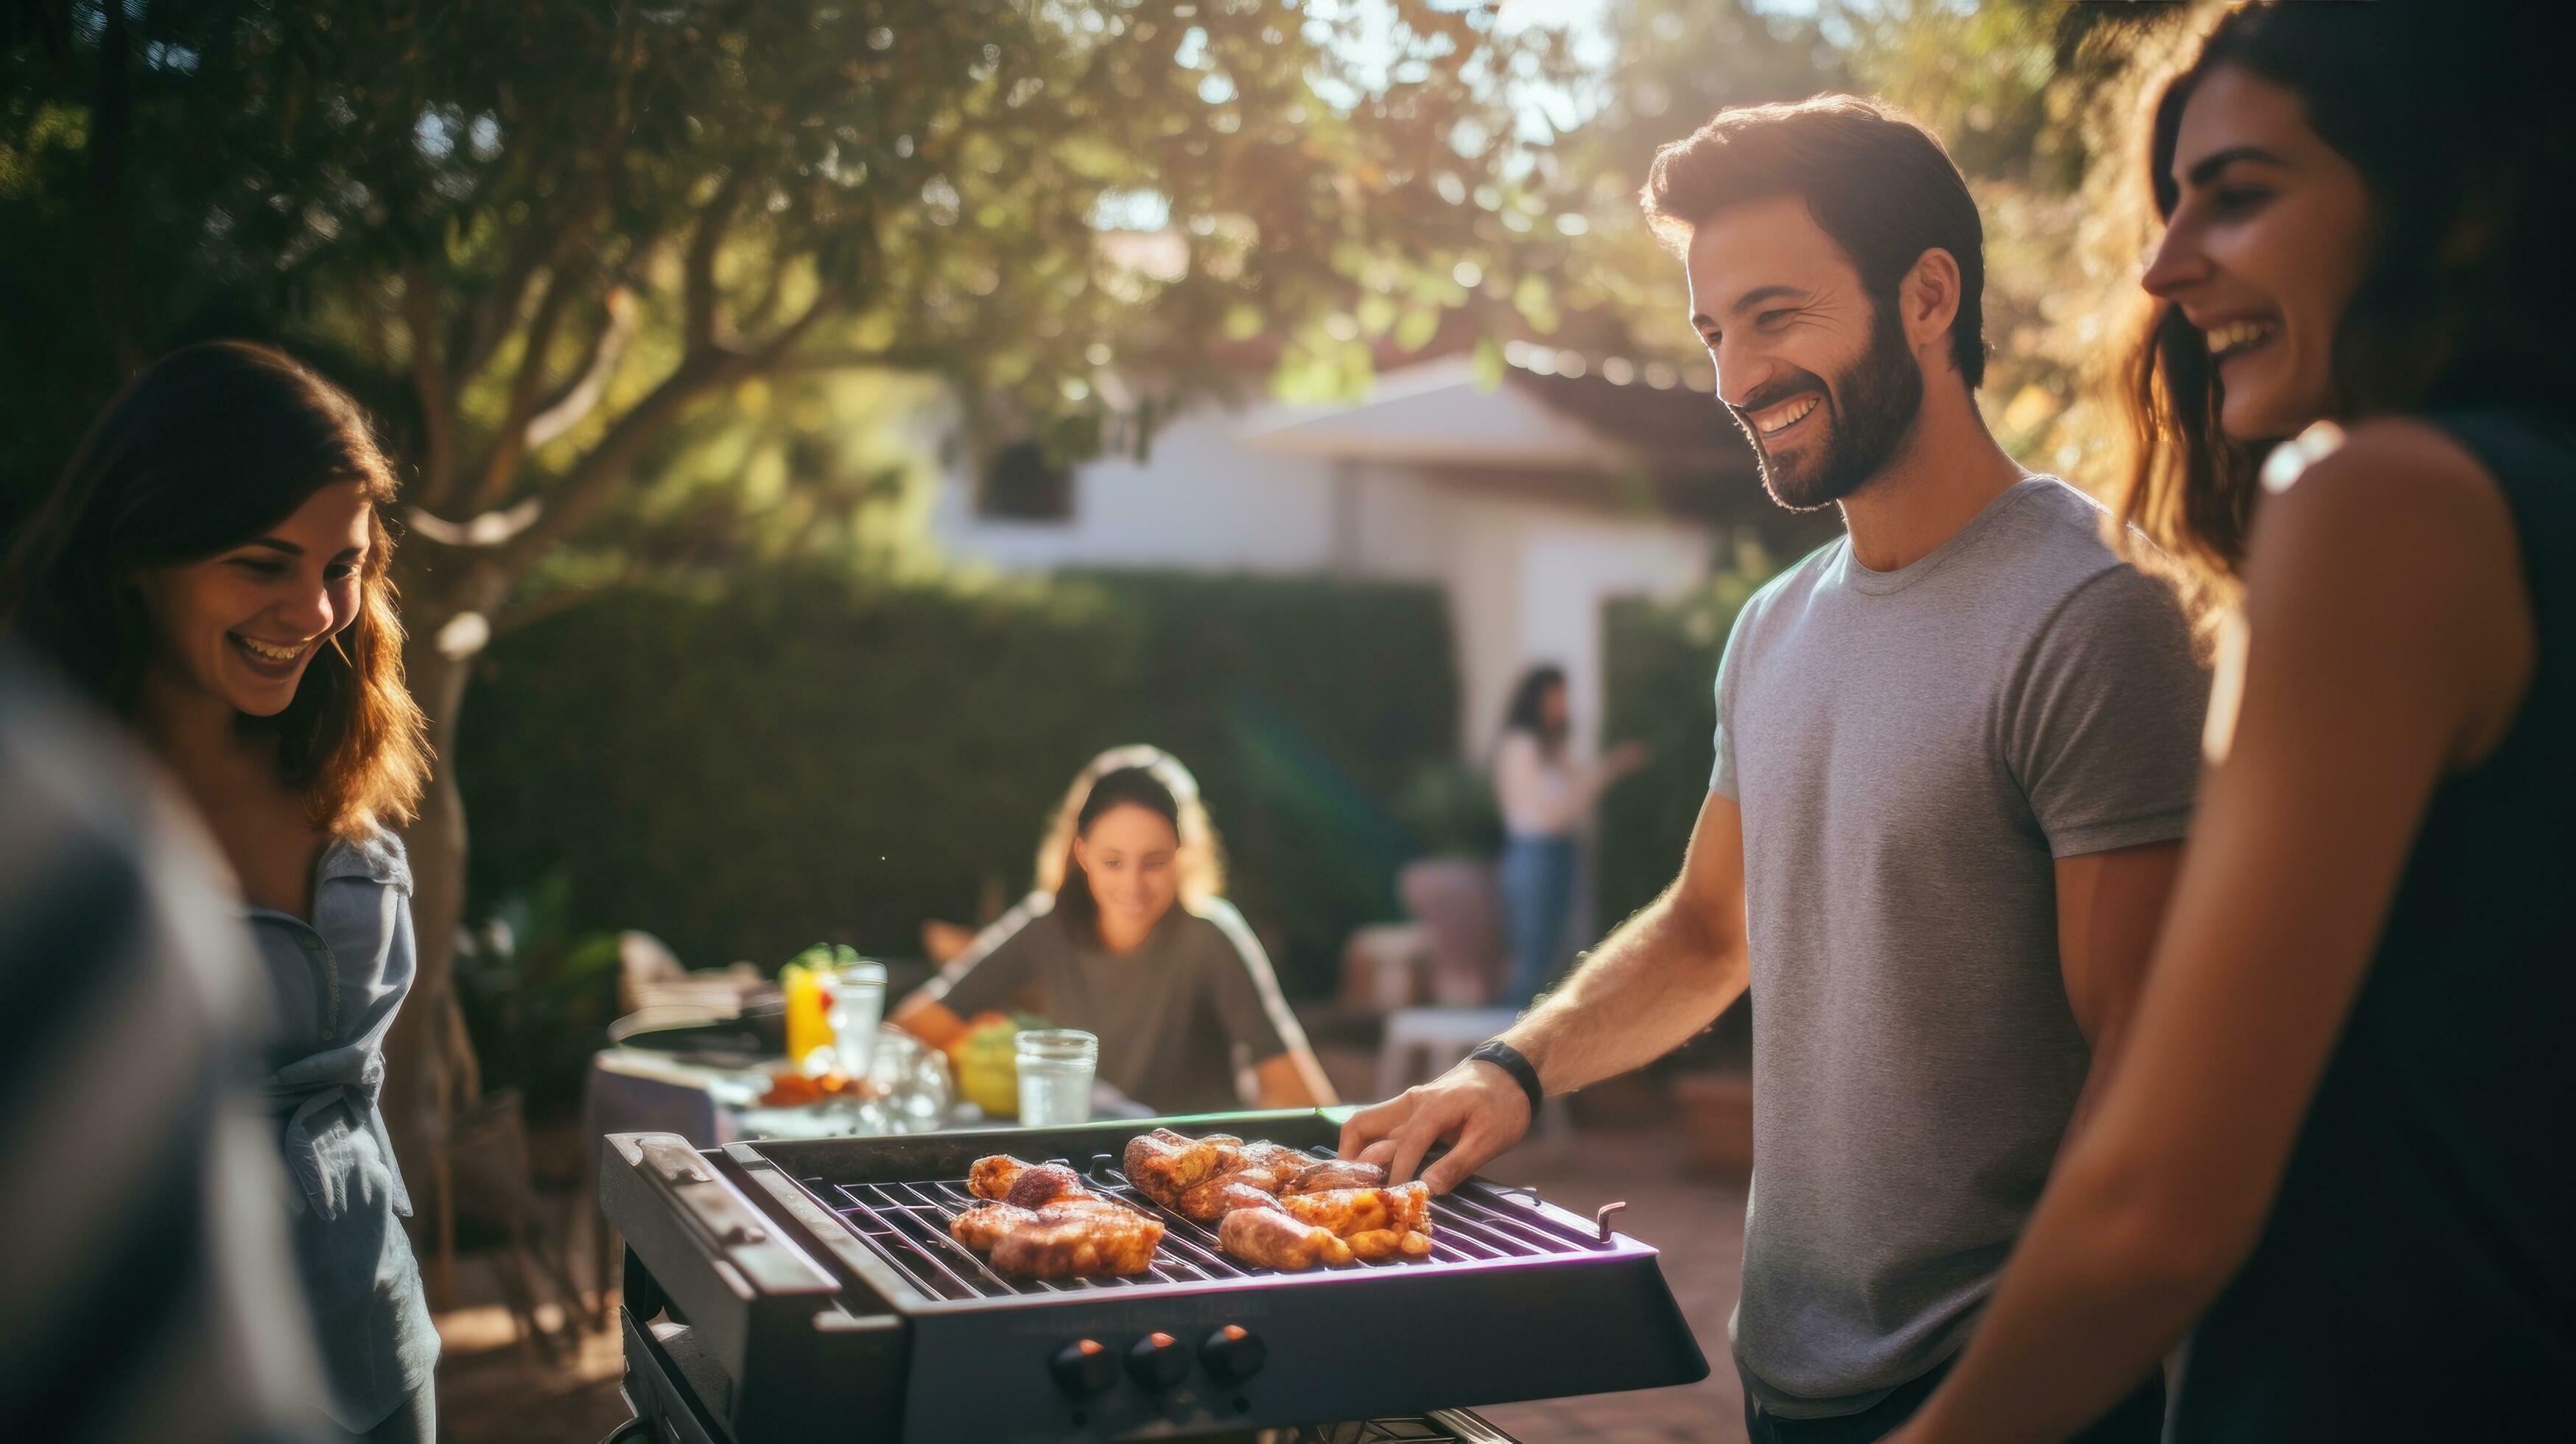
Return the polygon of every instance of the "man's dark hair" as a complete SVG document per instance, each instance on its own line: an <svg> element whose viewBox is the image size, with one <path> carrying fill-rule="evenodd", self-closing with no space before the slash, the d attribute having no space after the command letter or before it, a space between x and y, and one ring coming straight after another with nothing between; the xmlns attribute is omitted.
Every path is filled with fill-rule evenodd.
<svg viewBox="0 0 2576 1444"><path fill-rule="evenodd" d="M1828 93L1795 103L1729 107L1688 136L1658 149L1640 197L1651 229L1677 252L1685 246L1692 228L1726 207L1780 195L1796 195L1854 265L1875 305L1893 306L1901 279L1929 249L1947 250L1961 270L1961 300L1951 328L1952 361L1973 391L1984 372L1982 225L1959 170L1936 138L1896 110L1863 98Z"/></svg>

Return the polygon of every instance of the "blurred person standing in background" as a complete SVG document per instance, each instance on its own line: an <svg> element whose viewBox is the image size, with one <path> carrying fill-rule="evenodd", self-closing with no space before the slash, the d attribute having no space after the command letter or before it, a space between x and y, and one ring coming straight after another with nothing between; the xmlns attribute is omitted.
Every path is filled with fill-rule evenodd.
<svg viewBox="0 0 2576 1444"><path fill-rule="evenodd" d="M20 639L142 736L198 810L231 866L278 1009L265 1090L277 1143L295 1180L291 1246L326 1366L330 1417L369 1440L425 1441L435 1437L432 1375L439 1345L401 1217L411 1211L379 1110L384 1040L416 969L405 854L390 825L410 817L428 767L420 713L403 685L384 508L396 494L393 472L352 399L278 351L222 341L175 351L131 381L96 423L0 573L0 614Z"/></svg>
<svg viewBox="0 0 2576 1444"><path fill-rule="evenodd" d="M1596 762L1585 762L1568 755L1571 716L1567 679L1560 667L1543 663L1527 670L1515 688L1495 755L1494 788L1507 833L1498 877L1510 956L1501 1002L1515 1009L1526 1008L1550 982L1564 942L1576 885L1578 839L1594 807L1605 790L1643 766L1648 757L1642 744L1632 741L1615 746Z"/></svg>

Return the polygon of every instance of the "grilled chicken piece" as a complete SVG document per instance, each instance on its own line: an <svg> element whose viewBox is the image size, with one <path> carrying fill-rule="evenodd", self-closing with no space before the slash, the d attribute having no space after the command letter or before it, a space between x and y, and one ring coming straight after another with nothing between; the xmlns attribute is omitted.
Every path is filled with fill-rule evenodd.
<svg viewBox="0 0 2576 1444"><path fill-rule="evenodd" d="M1023 1278L1058 1278L1142 1272L1149 1268L1165 1228L1164 1223L1124 1204L1090 1194L1075 1171L1061 1164L1028 1165L1005 1154L978 1159L968 1173L968 1191L991 1200L965 1209L949 1222L952 1238L973 1251L988 1255L995 1271Z"/></svg>
<svg viewBox="0 0 2576 1444"><path fill-rule="evenodd" d="M1229 1210L1246 1206L1257 1206L1275 1199L1285 1182L1276 1169L1248 1167L1232 1172L1219 1174L1191 1188L1168 1206L1197 1223L1216 1223ZM1245 1195L1258 1195L1257 1200Z"/></svg>
<svg viewBox="0 0 2576 1444"><path fill-rule="evenodd" d="M1364 1231L1350 1235L1345 1241L1356 1259L1368 1262L1429 1256L1432 1245L1431 1235L1427 1232L1381 1229Z"/></svg>
<svg viewBox="0 0 2576 1444"><path fill-rule="evenodd" d="M1292 1177L1280 1191L1284 1194L1306 1194L1346 1188L1370 1188L1384 1186L1387 1174L1382 1166L1357 1160L1335 1159L1311 1164Z"/></svg>
<svg viewBox="0 0 2576 1444"><path fill-rule="evenodd" d="M1125 1170L1130 1181L1155 1202L1177 1210L1181 1197L1194 1187L1221 1174L1240 1170L1243 1160L1243 1141L1231 1135L1218 1134L1193 1140L1166 1128L1156 1128L1131 1140L1124 1152Z"/></svg>
<svg viewBox="0 0 2576 1444"><path fill-rule="evenodd" d="M1240 1175L1227 1175L1202 1185L1187 1196L1189 1205L1183 1211L1196 1222L1211 1224L1220 1221L1226 1214L1245 1208L1278 1208L1279 1200L1275 1194Z"/></svg>
<svg viewBox="0 0 2576 1444"><path fill-rule="evenodd" d="M1318 1162L1310 1154L1287 1146L1264 1141L1257 1141L1241 1145L1241 1168L1246 1171L1261 1171L1275 1174L1284 1182Z"/></svg>
<svg viewBox="0 0 2576 1444"><path fill-rule="evenodd" d="M1284 1196L1277 1201L1280 1209L1301 1221L1328 1229L1346 1240L1365 1232L1384 1231L1429 1233L1430 1225L1428 1187L1417 1180L1397 1188L1350 1188Z"/></svg>
<svg viewBox="0 0 2576 1444"><path fill-rule="evenodd" d="M966 1181L969 1192L980 1198L998 1201L1006 1198L1013 1183L1029 1165L1009 1155L993 1155L978 1159L971 1167Z"/></svg>
<svg viewBox="0 0 2576 1444"><path fill-rule="evenodd" d="M1061 1278L1142 1273L1150 1268L1166 1225L1122 1204L1087 1195L1061 1199L1031 1212L1026 1221L1013 1220L990 1249L989 1262L997 1272L1020 1278Z"/></svg>
<svg viewBox="0 0 2576 1444"><path fill-rule="evenodd" d="M989 1253L1007 1231L1016 1225L1035 1221L1032 1211L1001 1202L986 1202L969 1207L950 1221L950 1233L959 1243L979 1254Z"/></svg>
<svg viewBox="0 0 2576 1444"><path fill-rule="evenodd" d="M1079 1176L1069 1166L1051 1163L1026 1167L1012 1181L1005 1196L1008 1203L1026 1209L1035 1209L1062 1198L1090 1196Z"/></svg>
<svg viewBox="0 0 2576 1444"><path fill-rule="evenodd" d="M1246 1263L1288 1271L1300 1271L1318 1266L1349 1263L1354 1256L1351 1246L1328 1229L1303 1223L1276 1207L1242 1207L1225 1214L1219 1229L1220 1246L1231 1256Z"/></svg>

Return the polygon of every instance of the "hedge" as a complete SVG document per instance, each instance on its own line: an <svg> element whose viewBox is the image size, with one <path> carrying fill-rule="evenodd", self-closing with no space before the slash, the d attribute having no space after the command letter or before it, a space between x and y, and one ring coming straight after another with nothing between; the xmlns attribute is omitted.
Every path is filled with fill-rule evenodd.
<svg viewBox="0 0 2576 1444"><path fill-rule="evenodd" d="M1167 747L1196 771L1232 860L1234 900L1279 951L1292 991L1325 992L1349 928L1394 913L1391 876L1413 844L1386 809L1412 775L1454 754L1458 693L1445 600L1434 587L1129 573L985 588L871 586L828 575L773 575L712 596L649 590L616 593L496 640L468 700L455 759L472 827L471 908L478 915L550 878L563 878L575 927L643 927L696 966L747 958L769 966L819 938L890 956L914 956L923 919L973 920L988 878L1013 895L1026 886L1040 824L1072 775L1101 747L1140 739Z"/></svg>
<svg viewBox="0 0 2576 1444"><path fill-rule="evenodd" d="M1714 680L1727 636L1764 570L1722 573L1705 588L1680 601L1615 600L1605 609L1605 738L1644 740L1653 755L1639 776L1612 789L1603 799L1596 879L1596 913L1604 932L1658 895L1675 877L1710 778L1715 720Z"/></svg>

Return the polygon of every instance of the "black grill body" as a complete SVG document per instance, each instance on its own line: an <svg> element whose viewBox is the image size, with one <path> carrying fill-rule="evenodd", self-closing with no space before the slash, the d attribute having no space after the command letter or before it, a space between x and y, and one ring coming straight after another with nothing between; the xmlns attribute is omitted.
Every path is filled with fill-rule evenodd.
<svg viewBox="0 0 2576 1444"><path fill-rule="evenodd" d="M1648 1246L1518 1192L1475 1181L1434 1202L1431 1257L1284 1274L1239 1264L1217 1251L1213 1231L1157 1209L1129 1186L1115 1161L1143 1124L1125 1120L1070 1128L748 1144L698 1153L672 1135L611 1135L603 1159L602 1206L628 1242L628 1309L641 1328L662 1308L689 1325L713 1377L696 1391L738 1439L1030 1440L1173 1437L1694 1382L1709 1372ZM1070 1163L1095 1189L1158 1214L1169 1226L1153 1273L1133 1278L1027 1282L1004 1279L948 1237L947 1220L973 1200L961 1183L974 1159L993 1153ZM1165 1120L1183 1133L1230 1132L1330 1155L1338 1112L1304 1111ZM1059 1382L1058 1355L1086 1340L1120 1361L1105 1389L1081 1394ZM1187 1353L1128 1363L1159 1335ZM1244 1336L1258 1340L1258 1370L1240 1370ZM1152 1383L1154 1361L1180 1377Z"/></svg>

